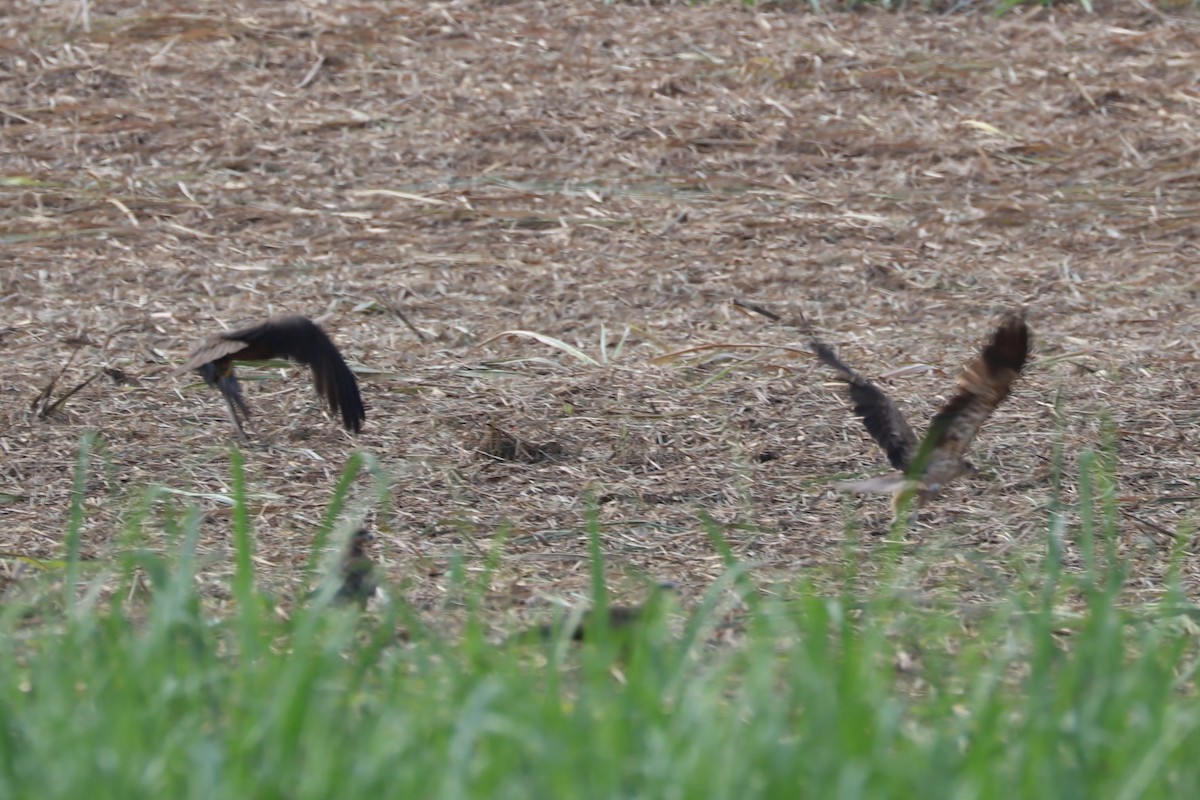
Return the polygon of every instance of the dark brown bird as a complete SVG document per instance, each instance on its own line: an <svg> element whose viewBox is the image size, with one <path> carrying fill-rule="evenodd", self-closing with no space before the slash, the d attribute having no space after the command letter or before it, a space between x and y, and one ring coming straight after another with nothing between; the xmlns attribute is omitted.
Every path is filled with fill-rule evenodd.
<svg viewBox="0 0 1200 800"><path fill-rule="evenodd" d="M625 631L651 614L651 611L659 606L664 594L677 592L677 586L671 582L664 582L655 586L648 600L643 605L613 605L608 608L608 623L611 631ZM588 631L595 629L594 610L588 610L578 620L571 629L570 640L575 641L584 641L588 635ZM562 628L561 624L548 623L540 626L536 629L542 639L552 639Z"/></svg>
<svg viewBox="0 0 1200 800"><path fill-rule="evenodd" d="M369 599L374 596L378 588L378 582L375 572L375 564L366 553L366 549L374 539L373 533L365 529L358 529L351 538L340 564L340 574L342 582L334 598L338 602L357 602L361 608L365 608Z"/></svg>
<svg viewBox="0 0 1200 800"><path fill-rule="evenodd" d="M328 402L331 413L340 413L345 429L359 433L366 415L357 382L334 343L322 329L308 318L301 316L286 316L269 319L262 323L211 337L191 354L187 362L176 371L177 375L194 369L207 383L221 391L240 437L245 438L241 417L250 416L234 371L234 362L286 358L309 366L312 370L315 388Z"/></svg>
<svg viewBox="0 0 1200 800"><path fill-rule="evenodd" d="M915 491L918 505L935 496L952 480L976 468L963 456L985 420L1007 396L1026 363L1031 349L1031 335L1021 312L1011 312L1005 316L980 354L965 367L958 381L958 391L931 420L924 442L917 437L895 404L884 392L841 361L829 346L812 337L812 345L819 359L837 372L838 378L847 383L855 414L862 418L868 432L882 448L897 472L865 480L840 483L839 488L857 492L891 492L894 506L907 491Z"/></svg>
<svg viewBox="0 0 1200 800"><path fill-rule="evenodd" d="M338 563L338 588L332 599L334 603L341 604L357 603L361 609L365 609L369 600L375 595L379 588L375 565L366 552L368 547L375 537L369 530L360 527L350 538ZM315 597L320 593L319 589L309 593L309 599Z"/></svg>

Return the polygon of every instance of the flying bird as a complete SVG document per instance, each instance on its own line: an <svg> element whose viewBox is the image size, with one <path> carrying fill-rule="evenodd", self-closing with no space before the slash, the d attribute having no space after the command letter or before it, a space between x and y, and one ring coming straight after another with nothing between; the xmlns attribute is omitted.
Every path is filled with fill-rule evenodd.
<svg viewBox="0 0 1200 800"><path fill-rule="evenodd" d="M868 432L885 452L890 463L897 471L891 474L865 480L839 483L837 488L860 493L892 493L894 510L904 495L914 491L918 506L935 497L951 480L977 469L963 457L982 424L1007 396L1029 357L1032 337L1021 312L1010 312L1003 319L981 351L964 369L958 381L958 391L933 418L923 440L918 438L893 401L881 390L839 359L833 349L810 334L811 343L818 358L837 373L838 379L847 383L854 413L862 419Z"/></svg>
<svg viewBox="0 0 1200 800"><path fill-rule="evenodd" d="M355 376L347 366L340 352L325 332L308 318L301 316L287 316L269 319L259 324L212 336L192 353L186 363L176 370L176 375L194 370L210 385L220 390L227 404L230 415L241 438L246 439L241 418L250 416L234 371L234 362L286 358L311 367L316 390L328 401L331 413L340 413L345 429L359 433L366 415Z"/></svg>

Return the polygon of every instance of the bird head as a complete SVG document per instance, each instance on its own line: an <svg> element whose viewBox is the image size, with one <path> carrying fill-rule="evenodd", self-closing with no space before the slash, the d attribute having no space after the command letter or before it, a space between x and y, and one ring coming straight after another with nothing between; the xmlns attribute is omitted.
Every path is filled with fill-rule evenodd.
<svg viewBox="0 0 1200 800"><path fill-rule="evenodd" d="M363 556L365 550L375 539L374 533L365 528L360 528L355 531L350 540L349 545L350 555L355 556Z"/></svg>

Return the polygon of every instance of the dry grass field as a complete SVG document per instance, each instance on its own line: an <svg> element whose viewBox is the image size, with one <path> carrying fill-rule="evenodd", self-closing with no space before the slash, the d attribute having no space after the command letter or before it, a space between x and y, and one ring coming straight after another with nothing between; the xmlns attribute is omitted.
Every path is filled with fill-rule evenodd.
<svg viewBox="0 0 1200 800"><path fill-rule="evenodd" d="M845 359L872 377L916 365L882 382L923 425L1003 309L1025 306L1036 338L1034 362L974 445L981 475L956 484L907 531L904 546L923 556L911 590L975 602L1000 589L1025 559L1044 553L1061 442L1068 564L1076 564L1077 457L1113 443L1121 551L1132 561L1132 588L1153 599L1173 548L1186 547L1185 587L1200 597L1200 568L1191 542L1200 506L1200 17L1143 10L1026 9L1005 17L876 12L813 14L797 6L599 4L594 2L188 2L101 0L90 5L13 0L0 24L0 546L0 584L13 593L40 583L28 560L60 557L82 433L98 429L104 445L87 481L83 553L102 567L121 548L168 546L154 526L132 538L124 526L148 485L163 484L205 511L206 596L219 606L231 568L229 451L234 437L218 393L171 371L205 335L279 312L319 316L357 373L369 409L365 432L352 437L325 414L301 369L243 368L252 417L245 452L261 573L271 590L290 597L347 458L358 449L376 459L389 490L382 503L371 475L358 478L345 525L362 520L381 533L375 550L397 592L431 615L447 604L447 569L455 553L473 570L507 529L489 600L499 629L586 593L588 496L594 498L611 577L620 595L637 596L650 578L676 580L687 604L725 568L698 515L708 513L768 590L854 558L869 571L887 500L841 496L831 482L880 473L886 464L796 330L738 312L733 297L804 312ZM505 458L488 456L489 435L516 437Z"/></svg>

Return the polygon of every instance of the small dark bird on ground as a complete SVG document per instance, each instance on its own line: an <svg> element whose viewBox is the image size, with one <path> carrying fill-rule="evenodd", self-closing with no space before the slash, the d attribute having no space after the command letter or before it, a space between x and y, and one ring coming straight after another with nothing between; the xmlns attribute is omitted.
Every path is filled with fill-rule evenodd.
<svg viewBox="0 0 1200 800"><path fill-rule="evenodd" d="M365 609L369 600L375 595L379 587L374 563L367 554L366 550L375 537L369 530L360 528L351 536L339 561L338 572L340 583L337 591L333 596L333 602L339 604L357 603L361 609ZM319 589L309 593L310 599L320 593Z"/></svg>
<svg viewBox="0 0 1200 800"><path fill-rule="evenodd" d="M613 605L608 608L608 624L611 631L625 631L647 617L660 606L664 595L677 593L677 586L671 582L664 582L655 586L648 600L640 605ZM582 615L571 629L570 636L571 641L584 641L595 626L594 610L589 610ZM535 629L541 638L550 639L557 635L563 627L561 623L546 623Z"/></svg>
<svg viewBox="0 0 1200 800"><path fill-rule="evenodd" d="M1012 312L1005 316L977 357L967 364L958 380L958 391L931 420L924 441L918 438L895 404L883 391L840 360L832 348L812 336L811 343L819 359L834 370L847 385L855 414L861 418L867 430L884 451L897 472L875 478L841 483L838 488L856 492L892 492L894 506L907 491L915 491L918 506L934 497L952 480L964 474L977 471L964 455L983 423L1006 397L1025 366L1031 350L1031 335L1022 313Z"/></svg>
<svg viewBox="0 0 1200 800"><path fill-rule="evenodd" d="M318 325L304 316L287 316L269 319L259 324L212 336L192 353L186 363L176 370L177 375L194 369L210 386L220 389L240 438L246 439L241 418L250 416L234 371L234 362L286 358L309 366L312 370L315 388L328 402L331 413L340 413L345 429L359 433L366 415L357 382L334 343Z"/></svg>

